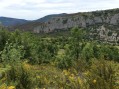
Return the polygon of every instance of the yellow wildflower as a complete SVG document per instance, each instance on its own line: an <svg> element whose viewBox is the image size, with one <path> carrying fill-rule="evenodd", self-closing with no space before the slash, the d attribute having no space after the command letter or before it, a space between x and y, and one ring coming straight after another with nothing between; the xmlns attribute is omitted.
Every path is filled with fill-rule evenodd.
<svg viewBox="0 0 119 89"><path fill-rule="evenodd" d="M7 88L9 89L15 89L15 86L11 86L9 87Z"/></svg>
<svg viewBox="0 0 119 89"><path fill-rule="evenodd" d="M74 77L73 76L69 76L69 80L74 81Z"/></svg>
<svg viewBox="0 0 119 89"><path fill-rule="evenodd" d="M24 63L24 68L26 69L30 69L31 67L32 66L26 63Z"/></svg>
<svg viewBox="0 0 119 89"><path fill-rule="evenodd" d="M80 77L77 78L79 84L82 84L82 79L81 81Z"/></svg>
<svg viewBox="0 0 119 89"><path fill-rule="evenodd" d="M68 71L67 70L63 70L64 75L68 75Z"/></svg>
<svg viewBox="0 0 119 89"><path fill-rule="evenodd" d="M71 74L72 77L74 77L74 74Z"/></svg>
<svg viewBox="0 0 119 89"><path fill-rule="evenodd" d="M6 84L5 83L1 85L0 88L1 89L6 89Z"/></svg>
<svg viewBox="0 0 119 89"><path fill-rule="evenodd" d="M90 72L88 71L86 72L82 73L86 76L90 75Z"/></svg>
<svg viewBox="0 0 119 89"><path fill-rule="evenodd" d="M97 82L94 78L93 83L95 84Z"/></svg>

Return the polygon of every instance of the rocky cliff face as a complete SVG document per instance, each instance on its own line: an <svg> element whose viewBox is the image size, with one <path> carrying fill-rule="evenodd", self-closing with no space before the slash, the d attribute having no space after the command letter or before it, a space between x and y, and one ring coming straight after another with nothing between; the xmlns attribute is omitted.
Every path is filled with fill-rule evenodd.
<svg viewBox="0 0 119 89"><path fill-rule="evenodd" d="M108 43L112 42L113 43L118 43L119 41L119 29L115 29L113 30L108 27L107 27L103 25L101 26L96 27L98 28L91 28L90 31L89 37L90 36L89 38L93 40L99 40L104 41Z"/></svg>
<svg viewBox="0 0 119 89"><path fill-rule="evenodd" d="M61 30L67 30L73 27L82 27L86 29L88 32L89 30L89 38L92 39L103 40L107 42L118 42L119 40L119 9L114 9L110 10L100 11L89 12L79 13L66 15L59 17L55 17L46 22L45 23L34 28L33 32L36 33L44 33L55 32Z"/></svg>
<svg viewBox="0 0 119 89"><path fill-rule="evenodd" d="M40 25L36 27L35 27L33 31L36 33L44 32L46 33L59 30L66 30L73 27L82 27L86 28L90 26L95 25L102 24L102 25L106 24L115 26L116 24L116 26L119 25L119 9L117 9L113 10L99 11L92 12L72 14L70 15L66 15L59 17L55 17L46 22L42 25Z"/></svg>

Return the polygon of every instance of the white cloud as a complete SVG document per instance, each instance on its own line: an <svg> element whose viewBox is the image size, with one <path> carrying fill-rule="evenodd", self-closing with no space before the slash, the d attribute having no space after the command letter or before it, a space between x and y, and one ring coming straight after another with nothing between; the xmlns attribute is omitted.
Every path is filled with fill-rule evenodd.
<svg viewBox="0 0 119 89"><path fill-rule="evenodd" d="M30 19L36 19L44 16L49 14L66 13L74 13L78 12L87 11L99 10L115 8L119 8L119 0L0 0L0 16L4 16L17 18Z"/></svg>

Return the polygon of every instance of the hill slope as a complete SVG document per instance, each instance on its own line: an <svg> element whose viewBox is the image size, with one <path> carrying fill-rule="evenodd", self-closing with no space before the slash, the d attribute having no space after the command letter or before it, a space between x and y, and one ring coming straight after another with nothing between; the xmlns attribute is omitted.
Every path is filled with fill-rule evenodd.
<svg viewBox="0 0 119 89"><path fill-rule="evenodd" d="M0 17L0 23L5 26L13 26L23 24L29 22L29 21L22 19L18 19L6 17Z"/></svg>
<svg viewBox="0 0 119 89"><path fill-rule="evenodd" d="M55 17L64 16L68 14L64 13L61 13L63 14L56 14L48 15L42 18L35 20L37 22L46 22Z"/></svg>
<svg viewBox="0 0 119 89"><path fill-rule="evenodd" d="M68 15L64 13L61 14L56 14L48 15L36 20L31 21L27 21L26 23L21 24L17 24L11 27L10 30L17 29L19 29L23 31L33 31L34 27L36 27L40 25L42 25L46 22L47 22L53 18L56 17Z"/></svg>
<svg viewBox="0 0 119 89"><path fill-rule="evenodd" d="M88 38L92 40L93 39L98 40L102 40L108 42L119 42L119 9L112 9L108 10L97 11L89 12L84 12L71 14L67 14L53 17L45 22L43 23L38 22L37 20L29 23L14 27L17 28L18 28L22 30L25 29L27 29L27 31L32 31L34 33L48 33L53 32L66 31L73 27L81 27L86 29L86 30L89 34L88 33Z"/></svg>
<svg viewBox="0 0 119 89"><path fill-rule="evenodd" d="M93 39L102 41L115 43L119 42L119 9L112 9L110 10L97 11L89 12L78 13L72 14L68 14L63 16L55 17L51 19L43 24L36 27L34 27L33 32L36 33L42 33L40 32L44 33L57 32L65 30L68 30L73 27L81 27L85 29L88 33L88 38L92 40Z"/></svg>

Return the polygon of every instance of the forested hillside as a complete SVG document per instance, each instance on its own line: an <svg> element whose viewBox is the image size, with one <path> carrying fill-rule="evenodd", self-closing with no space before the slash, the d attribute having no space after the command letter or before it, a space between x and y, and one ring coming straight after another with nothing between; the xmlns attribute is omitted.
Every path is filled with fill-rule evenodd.
<svg viewBox="0 0 119 89"><path fill-rule="evenodd" d="M12 18L6 17L5 17L0 17L0 23L5 26L14 26L24 24L30 21L27 20L21 19Z"/></svg>
<svg viewBox="0 0 119 89"><path fill-rule="evenodd" d="M69 31L69 35L67 36L60 36L62 35L56 36L55 35L49 36L38 35L28 32L24 32L17 30L13 32L10 32L4 29L0 29L0 89L119 89L119 49L118 45L112 45L107 43L103 43L95 40L91 40L87 39L87 31L83 29L85 28L80 28L74 27Z"/></svg>

